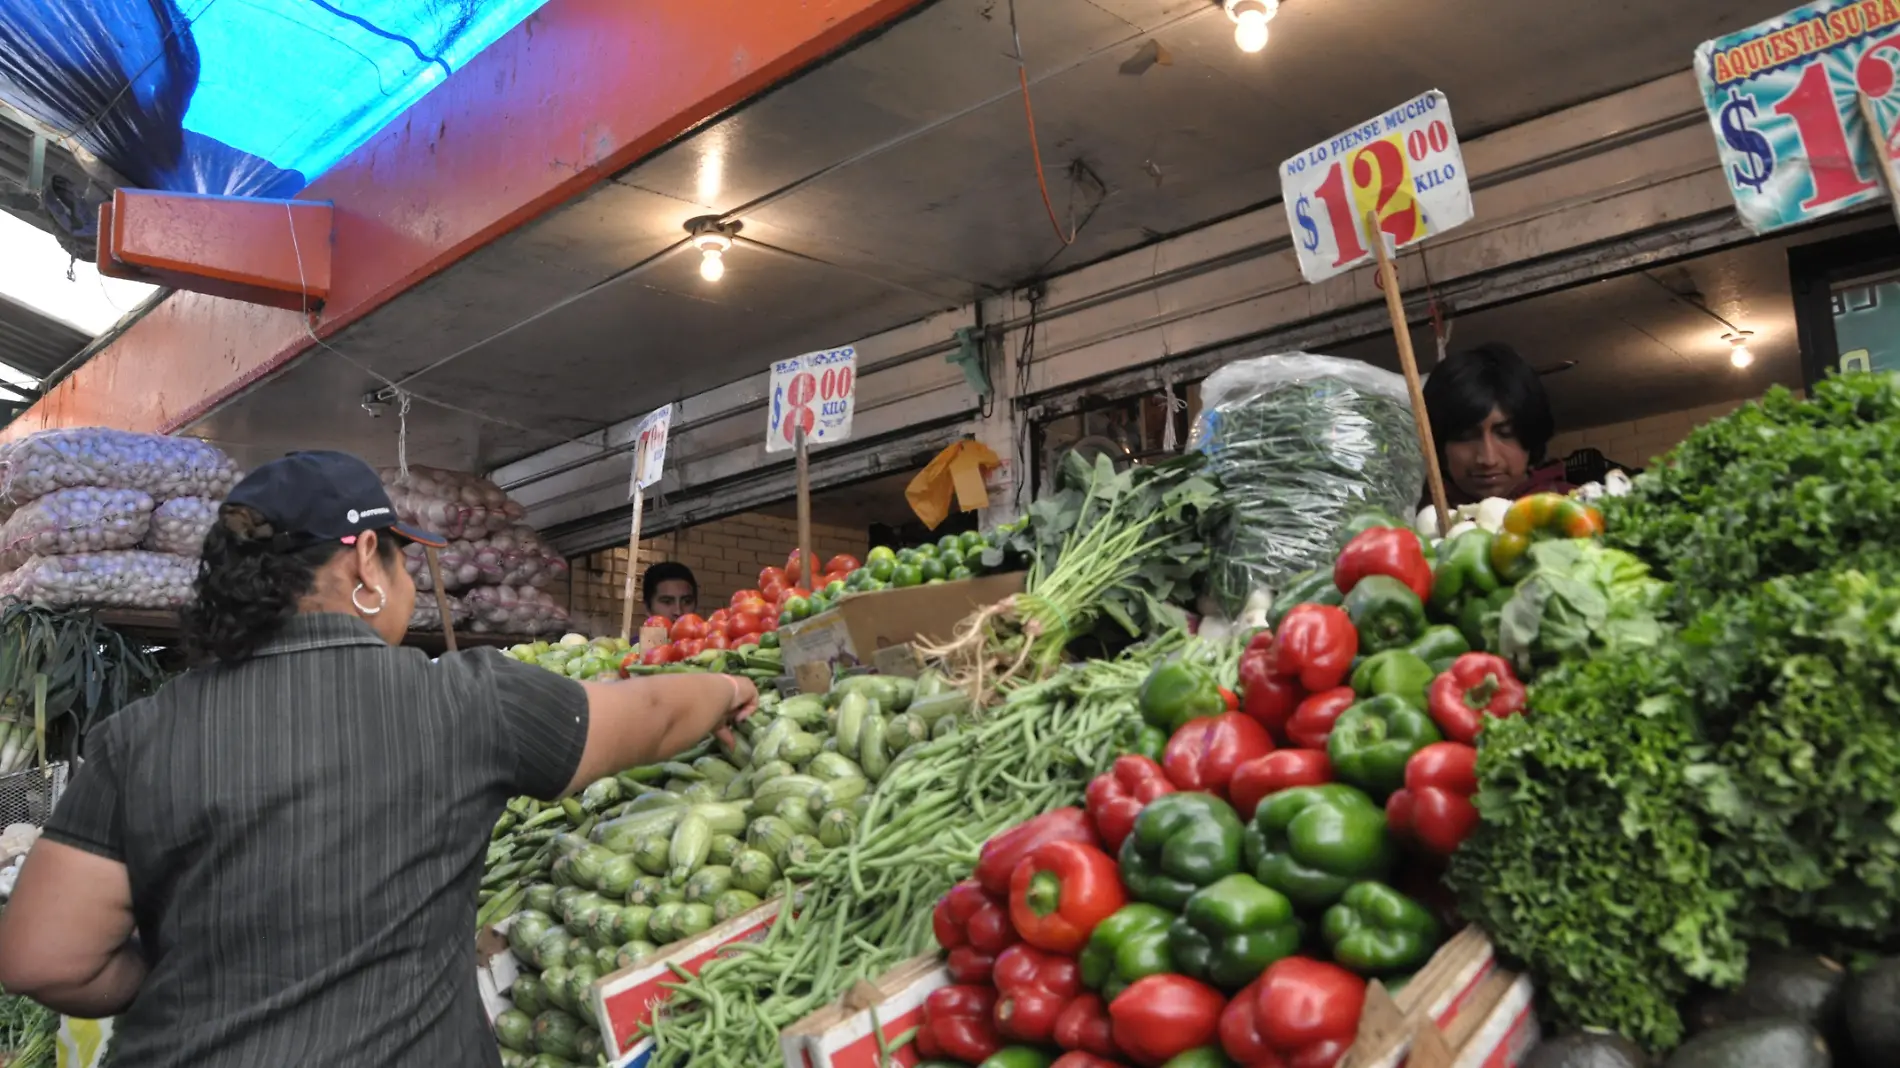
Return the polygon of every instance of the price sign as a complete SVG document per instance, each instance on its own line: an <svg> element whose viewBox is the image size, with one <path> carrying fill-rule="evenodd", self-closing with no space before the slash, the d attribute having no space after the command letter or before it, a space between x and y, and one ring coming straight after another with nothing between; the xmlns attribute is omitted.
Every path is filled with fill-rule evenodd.
<svg viewBox="0 0 1900 1068"><path fill-rule="evenodd" d="M848 346L809 354L774 362L771 373L768 408L767 452L781 452L793 449L796 429L803 427L808 445L815 446L840 442L850 437L855 397L855 347Z"/></svg>
<svg viewBox="0 0 1900 1068"><path fill-rule="evenodd" d="M1884 195L1880 174L1886 141L1870 135L1864 113L1893 117L1900 101L1894 97L1896 64L1900 64L1900 3L1895 0L1829 0L1804 6L1734 34L1703 43L1695 53L1695 66L1724 170L1744 223L1760 234L1871 203Z"/></svg>
<svg viewBox="0 0 1900 1068"><path fill-rule="evenodd" d="M635 466L629 493L630 499L637 491L650 488L662 481L668 434L674 407L671 403L644 416L636 430Z"/></svg>
<svg viewBox="0 0 1900 1068"><path fill-rule="evenodd" d="M1374 260L1362 222L1367 211L1377 212L1382 234L1398 249L1467 222L1473 215L1469 186L1446 96L1435 89L1287 160L1280 167L1282 190L1303 275L1308 282L1318 282Z"/></svg>

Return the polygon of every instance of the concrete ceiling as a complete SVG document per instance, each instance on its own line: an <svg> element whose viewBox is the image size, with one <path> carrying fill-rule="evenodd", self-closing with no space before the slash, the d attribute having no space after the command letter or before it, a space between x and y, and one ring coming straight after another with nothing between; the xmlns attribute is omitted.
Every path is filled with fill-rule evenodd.
<svg viewBox="0 0 1900 1068"><path fill-rule="evenodd" d="M412 461L488 468L653 407L755 373L772 358L848 341L1273 200L1281 158L1427 87L1447 92L1464 139L1684 68L1698 41L1780 12L1787 0L1676 0L1662 19L1650 0L1611 0L1579 9L1479 0L1288 0L1264 54L1239 53L1230 24L1210 0L1030 0L1017 6L1050 195L1063 226L1082 224L1068 247L1051 228L1037 186L1013 55L1008 0L940 0L887 32L724 118L429 280L334 340L337 352L316 352L192 428L252 463L290 447L345 446L387 462L395 453L394 419L371 423L358 404L383 376L456 410L419 402L409 418ZM722 283L703 283L681 226L706 213L738 218L745 228ZM1648 368L1661 349L1629 360Z"/></svg>

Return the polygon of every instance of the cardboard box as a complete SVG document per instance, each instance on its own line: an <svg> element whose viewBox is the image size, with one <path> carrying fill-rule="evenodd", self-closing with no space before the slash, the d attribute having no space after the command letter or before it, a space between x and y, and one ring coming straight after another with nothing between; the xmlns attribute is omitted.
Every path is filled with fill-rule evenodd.
<svg viewBox="0 0 1900 1068"><path fill-rule="evenodd" d="M521 972L519 962L509 947L506 935L516 917L512 915L477 934L477 984L487 1018L491 1025L501 1013L514 1007L508 993Z"/></svg>
<svg viewBox="0 0 1900 1068"><path fill-rule="evenodd" d="M614 1060L636 1051L642 1040L640 1028L652 1020L655 1012L670 994L665 985L679 981L674 966L694 976L709 962L735 943L761 941L778 917L782 899L774 899L690 939L672 945L660 953L596 981L593 988L595 1016L599 1020L607 1053Z"/></svg>
<svg viewBox="0 0 1900 1068"><path fill-rule="evenodd" d="M910 1043L894 1051L887 1061L880 1061L878 1037L880 1033L887 1044L921 1024L923 1002L932 992L953 982L937 955L933 954L906 961L871 983L860 983L838 1004L823 1008L781 1032L780 1042L785 1068L883 1068L887 1065L910 1067L922 1059Z"/></svg>
<svg viewBox="0 0 1900 1068"><path fill-rule="evenodd" d="M920 639L941 642L952 638L958 625L978 610L1023 591L1026 576L1022 573L1008 573L939 584L853 594L830 611L779 630L784 665L807 693L826 693L836 669L879 666L880 653L895 673L903 673L904 649Z"/></svg>

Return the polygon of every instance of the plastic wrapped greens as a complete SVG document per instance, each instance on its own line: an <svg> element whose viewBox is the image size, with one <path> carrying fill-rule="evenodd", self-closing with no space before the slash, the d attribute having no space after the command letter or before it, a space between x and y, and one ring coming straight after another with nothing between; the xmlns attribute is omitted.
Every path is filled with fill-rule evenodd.
<svg viewBox="0 0 1900 1068"><path fill-rule="evenodd" d="M139 490L84 487L58 490L37 498L18 509L0 527L0 570L11 570L32 556L49 556L132 548L147 534L154 508L152 496Z"/></svg>
<svg viewBox="0 0 1900 1068"><path fill-rule="evenodd" d="M238 479L236 465L219 449L198 439L141 434L103 428L78 428L42 432L0 445L0 515L57 490L81 487L139 489L159 501L188 496L222 499Z"/></svg>
<svg viewBox="0 0 1900 1068"><path fill-rule="evenodd" d="M196 497L182 497L164 502L153 511L150 529L141 543L141 547L154 551L193 557L201 555L206 536L216 518L219 506L219 501Z"/></svg>
<svg viewBox="0 0 1900 1068"><path fill-rule="evenodd" d="M10 597L49 607L87 606L160 609L179 607L189 600L200 563L196 558L134 550L32 557L16 570L0 578L0 598Z"/></svg>
<svg viewBox="0 0 1900 1068"><path fill-rule="evenodd" d="M1229 496L1233 516L1213 545L1212 588L1227 612L1238 616L1255 590L1272 590L1290 576L1325 563L1336 549L1336 534L1357 511L1376 506L1400 516L1410 515L1420 497L1426 474L1403 378L1363 363L1299 352L1238 361L1212 373L1202 386L1203 408L1189 445L1205 453Z"/></svg>

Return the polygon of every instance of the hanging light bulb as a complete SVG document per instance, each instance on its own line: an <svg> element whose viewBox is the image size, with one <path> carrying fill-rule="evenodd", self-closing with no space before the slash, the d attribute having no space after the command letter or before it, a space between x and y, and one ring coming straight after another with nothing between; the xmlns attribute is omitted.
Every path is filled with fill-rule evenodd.
<svg viewBox="0 0 1900 1068"><path fill-rule="evenodd" d="M1280 0L1224 0L1225 11L1236 24L1235 33L1236 45L1245 53L1257 53L1264 49L1269 39L1268 24L1277 13Z"/></svg>
<svg viewBox="0 0 1900 1068"><path fill-rule="evenodd" d="M702 261L700 265L700 275L708 282L718 282L725 274L724 253L730 249L732 241L729 235L715 230L704 230L693 235L692 244L702 253Z"/></svg>
<svg viewBox="0 0 1900 1068"><path fill-rule="evenodd" d="M1744 369L1752 365L1755 357L1746 344L1753 335L1753 331L1739 330L1724 336L1724 340L1731 345L1730 362L1736 369Z"/></svg>

